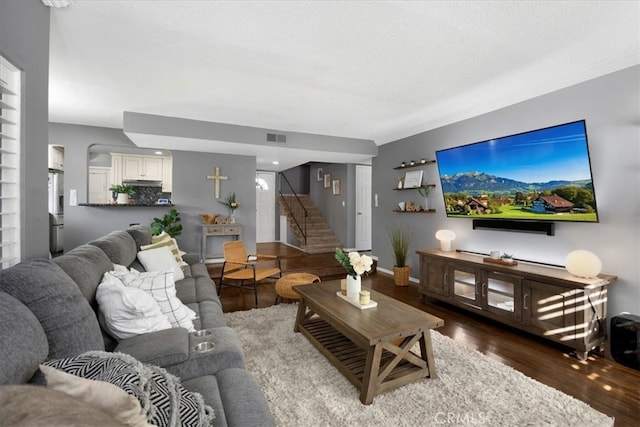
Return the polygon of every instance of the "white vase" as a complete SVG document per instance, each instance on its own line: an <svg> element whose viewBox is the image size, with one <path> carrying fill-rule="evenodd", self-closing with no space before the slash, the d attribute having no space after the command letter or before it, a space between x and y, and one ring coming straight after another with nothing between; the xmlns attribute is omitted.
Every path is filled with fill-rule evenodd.
<svg viewBox="0 0 640 427"><path fill-rule="evenodd" d="M359 300L359 294L361 290L361 276L357 275L355 279L352 275L347 275L346 279L347 281L347 297L355 300Z"/></svg>
<svg viewBox="0 0 640 427"><path fill-rule="evenodd" d="M129 195L126 193L118 193L117 196L117 201L116 199L117 204L128 204L129 202Z"/></svg>
<svg viewBox="0 0 640 427"><path fill-rule="evenodd" d="M236 223L236 219L235 214L231 214L231 223L234 224Z"/></svg>

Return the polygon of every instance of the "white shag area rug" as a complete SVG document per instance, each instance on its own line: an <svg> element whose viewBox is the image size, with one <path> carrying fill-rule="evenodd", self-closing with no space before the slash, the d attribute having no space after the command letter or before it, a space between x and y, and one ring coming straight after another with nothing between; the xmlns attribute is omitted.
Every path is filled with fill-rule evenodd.
<svg viewBox="0 0 640 427"><path fill-rule="evenodd" d="M282 304L266 308L225 314L228 325L235 330L243 345L246 369L252 374L262 389L278 426L500 426L586 426L601 427L614 425L613 419L595 410L583 402L527 377L521 373L474 350L464 347L436 331L432 331L432 337L437 374L437 379L423 379L375 397L373 404L364 406L359 399L359 391L301 334L292 332L298 304Z"/></svg>

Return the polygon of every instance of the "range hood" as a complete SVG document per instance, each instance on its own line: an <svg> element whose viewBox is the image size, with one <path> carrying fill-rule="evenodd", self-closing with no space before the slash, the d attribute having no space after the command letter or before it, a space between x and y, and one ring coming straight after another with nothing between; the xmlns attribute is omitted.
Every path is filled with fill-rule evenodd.
<svg viewBox="0 0 640 427"><path fill-rule="evenodd" d="M130 179L126 180L123 180L122 183L124 185L138 186L155 187L162 187L162 181L158 180L145 180Z"/></svg>

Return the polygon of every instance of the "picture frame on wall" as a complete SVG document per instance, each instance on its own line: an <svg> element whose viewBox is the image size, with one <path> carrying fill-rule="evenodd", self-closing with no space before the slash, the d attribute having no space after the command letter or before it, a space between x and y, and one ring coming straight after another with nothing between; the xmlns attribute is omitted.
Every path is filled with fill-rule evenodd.
<svg viewBox="0 0 640 427"><path fill-rule="evenodd" d="M340 180L338 179L332 181L332 194L335 195L340 195Z"/></svg>
<svg viewBox="0 0 640 427"><path fill-rule="evenodd" d="M331 174L327 174L329 173L325 174L324 175L323 177L324 181L324 188L331 188Z"/></svg>
<svg viewBox="0 0 640 427"><path fill-rule="evenodd" d="M422 186L423 171L412 171L410 172L406 172L404 182L404 188L418 188Z"/></svg>
<svg viewBox="0 0 640 427"><path fill-rule="evenodd" d="M317 181L323 181L323 170L322 168L318 168L317 171Z"/></svg>

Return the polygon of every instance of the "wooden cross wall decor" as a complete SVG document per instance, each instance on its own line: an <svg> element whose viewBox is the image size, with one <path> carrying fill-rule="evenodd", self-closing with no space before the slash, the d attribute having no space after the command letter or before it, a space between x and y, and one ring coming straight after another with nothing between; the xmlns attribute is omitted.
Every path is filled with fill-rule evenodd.
<svg viewBox="0 0 640 427"><path fill-rule="evenodd" d="M208 175L207 178L209 180L214 180L214 195L216 199L220 199L220 181L223 180L228 180L228 176L221 176L220 174L219 167L215 167L215 174L213 175Z"/></svg>

